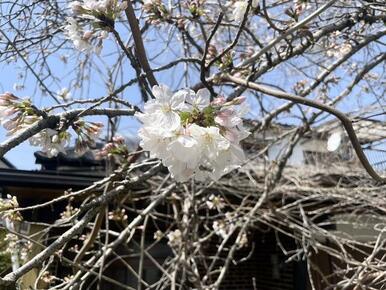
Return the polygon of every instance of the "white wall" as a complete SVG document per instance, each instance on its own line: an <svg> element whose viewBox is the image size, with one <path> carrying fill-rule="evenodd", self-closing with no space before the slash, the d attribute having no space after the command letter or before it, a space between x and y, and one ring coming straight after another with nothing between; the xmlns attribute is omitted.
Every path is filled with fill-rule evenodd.
<svg viewBox="0 0 386 290"><path fill-rule="evenodd" d="M302 166L305 162L303 151L327 152L326 145L326 141L322 140L318 140L312 139L313 140L305 139L307 140L302 140L298 142L296 146L294 147L293 152L291 156L288 161L288 165L293 166ZM272 145L268 150L268 159L271 161L276 160L280 154L284 153L287 148L287 143L288 145L289 139L287 138L283 140Z"/></svg>

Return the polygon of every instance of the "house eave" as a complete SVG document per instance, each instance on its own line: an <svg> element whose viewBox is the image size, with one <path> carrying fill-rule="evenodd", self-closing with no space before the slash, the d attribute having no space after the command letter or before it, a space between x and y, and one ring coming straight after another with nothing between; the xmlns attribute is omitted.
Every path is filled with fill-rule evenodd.
<svg viewBox="0 0 386 290"><path fill-rule="evenodd" d="M94 182L99 180L104 176L90 176L79 174L61 173L50 171L31 171L11 169L0 169L0 185L3 186L34 187L57 188L83 188L89 186Z"/></svg>

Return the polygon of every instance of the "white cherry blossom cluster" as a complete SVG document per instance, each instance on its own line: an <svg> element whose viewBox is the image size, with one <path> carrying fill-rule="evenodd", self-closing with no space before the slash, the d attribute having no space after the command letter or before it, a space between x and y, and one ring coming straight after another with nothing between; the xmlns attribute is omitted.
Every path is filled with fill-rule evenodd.
<svg viewBox="0 0 386 290"><path fill-rule="evenodd" d="M103 47L103 40L107 38L108 34L106 31L84 30L74 18L68 18L67 20L68 24L64 28L68 38L72 41L76 49L80 50L80 51L88 53L93 51L97 54L101 54L100 53Z"/></svg>
<svg viewBox="0 0 386 290"><path fill-rule="evenodd" d="M147 15L147 22L155 25L159 24L163 21L161 20L165 20L170 16L169 12L161 0L144 0L143 4L142 9Z"/></svg>
<svg viewBox="0 0 386 290"><path fill-rule="evenodd" d="M215 234L223 239L224 239L231 235L235 230L237 226L236 225L236 219L232 212L226 212L225 215L224 219L216 220L213 222L212 227Z"/></svg>
<svg viewBox="0 0 386 290"><path fill-rule="evenodd" d="M23 99L16 96L11 93L7 92L3 94L0 94L0 124L8 131L7 136L12 135L19 131L27 129L37 122L43 119L38 113L37 110L33 105L30 99ZM59 124L56 128L45 128L30 138L29 141L32 146L39 146L44 153L49 157L57 156L60 152L65 153L65 148L70 142L71 136L63 126L63 124ZM95 122L87 122L81 119L79 119L71 125L77 136L77 139L75 143L75 150L78 154L82 154L90 147L94 145L96 138L98 138L102 130L103 124Z"/></svg>
<svg viewBox="0 0 386 290"><path fill-rule="evenodd" d="M0 122L8 132L7 135L12 135L18 131L23 130L29 127L40 120L42 116L38 116L33 108L31 101L28 99L21 99L10 93L5 93L0 95ZM29 141L32 146L41 146L43 152L46 152L49 157L55 156L60 152L64 152L64 147L69 139L69 135L64 132L60 133L56 130L47 128L30 138Z"/></svg>
<svg viewBox="0 0 386 290"><path fill-rule="evenodd" d="M228 238L237 232L238 228L239 230L245 222L245 218L240 217L234 212L226 212L223 219L215 220L212 225L213 231L219 238L223 240ZM248 245L248 237L246 233L238 234L235 242L239 249Z"/></svg>
<svg viewBox="0 0 386 290"><path fill-rule="evenodd" d="M60 153L66 154L65 148L68 144L70 140L70 135L66 132L60 132L53 129L48 128L41 131L37 134L31 137L29 141L32 146L36 146L40 147L41 151L45 153L49 158L56 156Z"/></svg>
<svg viewBox="0 0 386 290"><path fill-rule="evenodd" d="M351 44L347 42L340 44L332 42L331 44L326 47L326 55L329 57L341 58L347 54L352 50L352 46Z"/></svg>
<svg viewBox="0 0 386 290"><path fill-rule="evenodd" d="M75 47L79 50L87 53L93 51L98 54L101 52L103 45L103 40L108 37L108 32L114 28L115 19L127 8L127 3L116 0L86 0L82 1L74 1L69 4L74 16L67 19L67 24L64 28L66 35L73 43Z"/></svg>
<svg viewBox="0 0 386 290"><path fill-rule="evenodd" d="M249 1L250 0L241 0L234 2L232 6L232 11L233 19L238 22L241 22L244 18L245 13L246 13ZM250 11L257 8L259 4L259 0L252 0Z"/></svg>
<svg viewBox="0 0 386 290"><path fill-rule="evenodd" d="M176 248L178 248L182 243L182 233L179 229L175 229L177 230L172 231L167 234L168 243L171 247Z"/></svg>
<svg viewBox="0 0 386 290"><path fill-rule="evenodd" d="M74 14L78 15L82 15L82 17L87 18L94 19L98 21L102 17L107 17L111 19L108 19L114 21L117 16L124 10L127 8L127 2L118 0L85 0L81 1L74 1L69 4L69 6L72 10Z"/></svg>
<svg viewBox="0 0 386 290"><path fill-rule="evenodd" d="M22 217L19 211L9 211L20 207L19 206L16 196L12 196L8 194L5 198L0 198L0 217L3 221L4 220L8 219L10 221L22 221Z"/></svg>
<svg viewBox="0 0 386 290"><path fill-rule="evenodd" d="M40 147L40 150L46 154L50 158L57 156L60 153L66 154L66 148L70 143L71 137L70 133L63 129L54 129L48 128L44 129L29 139L30 145ZM75 143L75 153L80 155L84 153L95 145L95 141L101 133L103 126L103 124L95 122L87 122L83 120L79 120L71 125L77 136Z"/></svg>
<svg viewBox="0 0 386 290"><path fill-rule="evenodd" d="M243 97L236 98L229 102L223 97L215 98L211 103L210 98L210 92L206 89L200 89L197 93L189 89L183 89L173 94L167 86L161 85L152 87L155 98L147 102L144 107L144 112L135 114L144 126L139 130L140 144L144 150L149 151L152 157L160 158L177 181L185 181L192 177L199 181L209 178L216 180L233 169L238 167L244 162L245 156L239 142L250 134L244 129L241 118L247 113L248 109Z"/></svg>

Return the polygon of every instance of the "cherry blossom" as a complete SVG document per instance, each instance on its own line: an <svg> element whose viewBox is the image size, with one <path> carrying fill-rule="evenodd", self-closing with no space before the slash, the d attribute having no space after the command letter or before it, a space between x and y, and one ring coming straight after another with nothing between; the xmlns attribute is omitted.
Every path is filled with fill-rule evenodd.
<svg viewBox="0 0 386 290"><path fill-rule="evenodd" d="M67 20L68 24L64 27L65 32L67 36L73 43L75 47L76 48L81 51L88 51L92 49L92 47L89 41L90 39L87 34L82 31L77 22L74 18L68 18Z"/></svg>
<svg viewBox="0 0 386 290"><path fill-rule="evenodd" d="M240 0L242 1L237 1L233 4L232 8L233 10L232 11L233 19L238 22L241 22L243 19L247 9L249 0ZM251 8L257 8L259 4L259 1L257 0L252 0L252 3Z"/></svg>
<svg viewBox="0 0 386 290"><path fill-rule="evenodd" d="M78 1L74 1L69 4L69 6L72 10L74 14L78 14L91 15L98 13L105 14L114 14L112 13L118 14L122 11L127 8L127 2L118 3L121 1L115 0L101 0L97 1L93 0L85 0L82 2Z"/></svg>
<svg viewBox="0 0 386 290"><path fill-rule="evenodd" d="M65 33L77 49L83 52L89 53L93 51L97 54L100 54L103 46L103 40L107 38L109 33L114 27L114 23L116 19L127 7L126 1L121 3L117 0L103 0L99 1L91 0L85 0L82 2L78 1L74 1L69 4L69 8L73 11L73 17L67 18L67 24L64 28ZM78 21L79 19L83 21Z"/></svg>
<svg viewBox="0 0 386 290"><path fill-rule="evenodd" d="M78 23L75 19L71 17L67 19L68 24L64 28L65 32L67 36L73 43L76 49L83 52L88 53L94 51L97 55L101 52L103 45L103 40L107 38L107 31L89 30L84 30Z"/></svg>
<svg viewBox="0 0 386 290"><path fill-rule="evenodd" d="M167 239L168 237L169 242L168 242L170 246L174 247L178 247L182 242L182 234L180 230L178 229L176 230L171 232L167 234Z"/></svg>
<svg viewBox="0 0 386 290"><path fill-rule="evenodd" d="M147 14L147 21L152 24L156 25L160 23L162 19L167 19L168 15L169 17L169 12L161 0L144 0L143 6L142 7L143 11Z"/></svg>
<svg viewBox="0 0 386 290"><path fill-rule="evenodd" d="M29 98L24 99L17 97L11 93L7 92L0 95L0 124L8 131L7 136L11 135L20 130L22 130L28 127L39 120L41 117L37 115L35 109L32 104Z"/></svg>
<svg viewBox="0 0 386 290"><path fill-rule="evenodd" d="M185 100L188 105L188 109L193 110L195 107L201 111L210 105L210 92L206 89L201 89L196 93L193 92L195 91L189 90L186 96L186 100Z"/></svg>
<svg viewBox="0 0 386 290"><path fill-rule="evenodd" d="M242 233L238 238L236 241L236 243L240 249L241 248L246 247L248 244L248 238L246 233Z"/></svg>
<svg viewBox="0 0 386 290"><path fill-rule="evenodd" d="M179 110L184 109L185 94L181 94L177 93L173 95L171 91L166 86L160 85L162 86L156 86L153 88L154 100L149 100L145 105L145 110L148 114L137 114L138 118L145 124L158 123L161 130L168 131L174 131L179 129L181 121L178 112Z"/></svg>
<svg viewBox="0 0 386 290"><path fill-rule="evenodd" d="M242 125L242 117L246 111L244 104L245 98L241 97L227 102L224 97L218 97L211 103L210 98L210 92L206 89L201 89L196 92L190 89L183 89L173 93L166 85L153 86L154 99L147 102L144 107L144 112L135 114L144 126L139 130L140 144L144 150L149 151L151 157L160 158L176 180L182 182L192 178L203 181L209 178L216 180L238 167L244 162L245 158L243 151L240 146L240 141L249 135Z"/></svg>
<svg viewBox="0 0 386 290"><path fill-rule="evenodd" d="M17 200L16 196L14 196L7 194L6 198L0 198L0 218L4 220L15 221L21 221L22 219L20 212L16 211L9 211L7 210L19 208L19 204Z"/></svg>
<svg viewBox="0 0 386 290"><path fill-rule="evenodd" d="M47 154L49 158L56 156L61 152L65 154L65 146L69 143L70 135L65 132L59 132L52 129L48 128L41 131L37 134L30 138L29 141L32 146L40 146L42 151Z"/></svg>
<svg viewBox="0 0 386 290"><path fill-rule="evenodd" d="M225 205L224 200L222 197L211 194L206 202L206 206L207 205L209 209L217 209L217 211L221 211L221 209L223 209Z"/></svg>
<svg viewBox="0 0 386 290"><path fill-rule="evenodd" d="M64 101L68 101L72 99L70 91L66 88L62 88L61 90L57 91L58 98L59 97Z"/></svg>

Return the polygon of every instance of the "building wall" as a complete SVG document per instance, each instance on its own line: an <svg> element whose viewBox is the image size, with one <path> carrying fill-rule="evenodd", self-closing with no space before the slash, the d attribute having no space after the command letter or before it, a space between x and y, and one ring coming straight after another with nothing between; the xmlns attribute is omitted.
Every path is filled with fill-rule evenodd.
<svg viewBox="0 0 386 290"><path fill-rule="evenodd" d="M283 141L276 143L269 147L268 152L268 158L270 161L277 160L280 155L286 151L288 146L288 140L284 139ZM292 155L290 157L288 161L288 165L293 166L299 166L304 164L303 145L298 143L293 149Z"/></svg>
<svg viewBox="0 0 386 290"><path fill-rule="evenodd" d="M271 231L266 233L257 232L250 237L250 242L249 246L241 249L236 252L235 261L243 261L236 264L231 264L220 287L220 290L307 290L307 274L305 270L305 264L296 262L286 263L286 258L277 246L276 240L274 232ZM136 288L138 282L134 275L128 272L125 266L118 260L106 270L104 274L126 285ZM161 277L161 274L151 261L145 257L144 262L144 279L151 284ZM159 264L163 264L164 260L171 254L170 250L166 244L159 244L152 254ZM294 249L294 243L289 239L282 236L280 240L281 243L287 250ZM205 249L205 253L208 257L213 255L217 250L217 244L213 243L209 248ZM138 258L131 256L125 261L135 269L138 267ZM101 289L121 289L107 282L103 282ZM126 247L122 247L118 250L120 255L125 256L134 253L128 251ZM135 252L139 250L132 245L127 247ZM184 285L183 289L192 289L193 285ZM201 267L200 271L205 270Z"/></svg>
<svg viewBox="0 0 386 290"><path fill-rule="evenodd" d="M257 233L253 236L254 250L250 258L244 262L231 266L225 279L221 286L220 290L307 290L307 278L305 268L305 264L301 262L295 262L285 263L286 258L277 245L274 233L272 231L267 233ZM292 241L281 236L281 244L288 249L295 247ZM239 251L235 260L248 256L252 248L247 248Z"/></svg>

